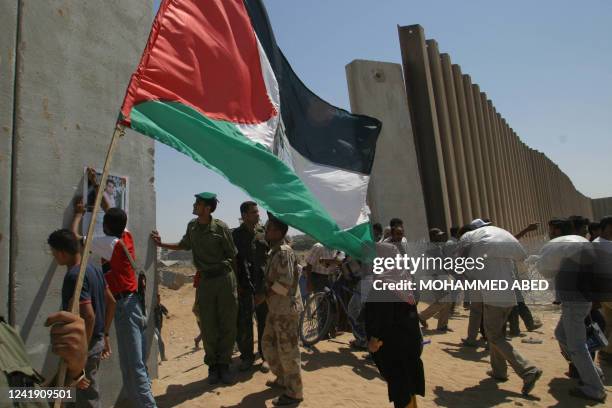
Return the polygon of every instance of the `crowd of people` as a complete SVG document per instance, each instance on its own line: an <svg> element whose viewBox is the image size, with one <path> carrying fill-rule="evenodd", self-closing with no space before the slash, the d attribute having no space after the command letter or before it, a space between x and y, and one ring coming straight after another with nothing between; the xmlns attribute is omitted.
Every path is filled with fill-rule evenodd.
<svg viewBox="0 0 612 408"><path fill-rule="evenodd" d="M612 217L608 216L595 223L581 216L572 216L566 219L552 219L548 224L549 241L542 247L540 252L529 257L519 240L530 232L538 229L538 223L530 224L516 235L496 226L488 219L475 219L468 225L450 228L450 237L438 228L429 229L429 245L415 249L404 237L403 221L393 218L387 228L375 223L373 230L379 245L392 244L398 254L414 254L421 251L429 257L461 256L484 257L484 268L461 273L441 268L416 272L410 279L422 279L424 274L429 279L458 280L503 281L509 283L507 290L442 291L431 293L414 293L417 299L425 300L429 305L420 312L405 310L392 326L397 330L414 326L417 321L426 329L428 319L437 316L437 332L449 332L449 317L458 306L463 295L463 305L469 312L467 335L462 341L464 347L483 347L489 350L491 368L487 375L500 382L508 381L508 363L523 381L522 394L529 395L542 374L542 370L524 358L508 339L520 334L519 315L528 331L535 331L543 324L533 316L520 290L512 288L512 283L520 279L519 269L531 266L543 277L549 280L555 295L554 303L560 305L561 315L555 333L562 355L569 363L567 376L578 380L578 386L569 392L573 396L602 403L606 400L602 371L597 364L596 351L602 364L611 364L612 339ZM383 376L389 382L389 397L397 407L409 406L410 394L416 395L422 380L414 371L419 365L413 355L402 376L397 370L390 373L383 357L375 359ZM368 349L376 356L382 350L379 346L402 335L394 332L381 340L379 325L396 315L391 306L371 301L365 304ZM403 341L403 346L394 344L394 355L408 355L416 351L405 346L411 342ZM420 332L411 330L413 342L421 339ZM398 394L397 378L401 379L403 386ZM395 256L387 250L386 256ZM408 386L407 378L413 380ZM480 331L482 339L477 339Z"/></svg>
<svg viewBox="0 0 612 408"><path fill-rule="evenodd" d="M280 392L272 403L277 406L297 406L304 398L301 370L299 323L306 299L313 293L324 291L337 279L345 279L354 290L347 309L347 321L355 337L350 346L367 351L388 385L389 400L397 407L417 407L416 396L425 394L425 370L421 357L423 349L422 327L427 329L429 319L437 318L437 332L453 331L448 320L458 306L469 310L468 330L461 346L488 348L491 367L487 374L498 382L508 380L508 364L523 381L522 393L529 396L543 371L524 357L508 338L520 334L519 316L528 331L538 330L543 324L534 318L520 290L420 291L402 291L388 295L371 290L373 279L432 279L450 281L520 280L519 270L527 265L552 282L561 313L555 333L563 357L569 362L568 375L580 381L570 394L598 402L607 399L598 362L612 363L612 346L605 347L606 338L596 341L601 330L612 335L612 269L612 217L605 217L596 224L578 216L548 222L549 240L538 253L529 256L519 240L539 226L533 223L515 235L482 218L447 232L435 227L429 230L429 243L416 245L406 239L402 219L393 218L386 229L376 223L372 225L376 256L390 258L422 252L427 258L462 257L483 257L484 268L463 273L439 267L413 272L388 268L381 274L373 274L372 261L357 261L338 250L317 243L309 250L302 268L287 238L288 226L270 213L265 227L261 225L258 204L249 200L239 206L241 225L233 230L213 215L219 203L215 194L207 192L194 195L193 215L180 242L165 243L156 230L150 236L157 247L191 252L196 273L194 280L196 291L193 309L200 334L195 340L196 348L202 341L209 384L233 384L234 378L231 362L235 344L240 354L239 371L251 371L260 358L259 370L273 375L265 385ZM146 362L146 315L137 268L134 239L127 229L127 214L119 208L106 207L103 218L103 235L92 238L91 249L102 261L87 264L79 301L80 318L64 312L50 316L48 325L61 320L62 324L51 327L53 351L67 360L70 383L77 387L76 406L101 406L97 375L100 363L111 356L110 328L113 322L125 395L140 407L156 407ZM69 310L82 261L82 244L86 238L78 233L85 209L82 200L76 200L72 228L56 230L47 239L57 265L67 266L62 288L62 310ZM155 330L162 360L167 360L161 330L167 311L157 294L153 309ZM98 189L94 173L89 181ZM342 329L333 327L328 336ZM420 301L428 304L418 308Z"/></svg>

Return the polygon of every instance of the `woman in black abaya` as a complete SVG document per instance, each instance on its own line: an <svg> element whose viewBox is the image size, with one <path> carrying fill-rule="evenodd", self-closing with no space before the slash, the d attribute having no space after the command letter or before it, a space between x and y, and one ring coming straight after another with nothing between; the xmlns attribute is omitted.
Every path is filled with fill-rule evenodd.
<svg viewBox="0 0 612 408"><path fill-rule="evenodd" d="M381 374L387 383L389 400L394 403L395 408L417 408L416 395L424 395L425 384L423 363L420 357L422 350L422 337L415 300L411 293L406 292L386 291L382 292L371 290L364 310L366 330L368 341L368 347ZM381 279L386 282L397 281L400 275L387 272L372 279Z"/></svg>

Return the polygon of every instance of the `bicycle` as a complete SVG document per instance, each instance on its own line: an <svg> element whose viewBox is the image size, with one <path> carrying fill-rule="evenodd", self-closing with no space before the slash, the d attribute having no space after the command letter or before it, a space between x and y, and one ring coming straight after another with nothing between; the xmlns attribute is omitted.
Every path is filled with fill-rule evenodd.
<svg viewBox="0 0 612 408"><path fill-rule="evenodd" d="M304 307L304 311L301 313L299 322L300 332L300 337L303 345L308 347L313 345L327 337L333 327L335 327L338 321L339 313L338 305L340 305L346 314L352 328L359 327L355 319L352 318L348 312L348 307L345 303L341 295L343 293L350 293L352 297L358 292L347 285L347 281L340 273L333 275L331 285L322 291L316 292L307 297Z"/></svg>

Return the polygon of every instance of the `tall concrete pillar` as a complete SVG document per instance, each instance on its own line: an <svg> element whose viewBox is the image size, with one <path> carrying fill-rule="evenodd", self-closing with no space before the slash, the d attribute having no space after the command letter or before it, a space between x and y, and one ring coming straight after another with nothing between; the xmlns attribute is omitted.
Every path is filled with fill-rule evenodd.
<svg viewBox="0 0 612 408"><path fill-rule="evenodd" d="M533 181L534 200L534 204L536 211L536 216L535 221L539 222L544 229L546 219L544 204L546 203L542 194L543 190L541 183L541 175L538 170L537 153L533 149L529 148L527 149L529 164L529 176Z"/></svg>
<svg viewBox="0 0 612 408"><path fill-rule="evenodd" d="M469 75L464 74L462 77L468 115L468 119L470 127L470 132L472 136L472 140L474 152L475 164L475 168L480 196L482 217L492 218L489 202L489 198L485 176L484 162L480 132L476 112L471 79Z"/></svg>
<svg viewBox="0 0 612 408"><path fill-rule="evenodd" d="M527 187L528 195L528 200L527 200L529 211L528 213L530 218L529 222L534 222L538 221L539 217L537 205L538 205L535 195L535 181L532 174L530 151L526 144L519 140L519 144L521 156L525 167L524 173L525 181Z"/></svg>
<svg viewBox="0 0 612 408"><path fill-rule="evenodd" d="M372 116L382 121L383 125L377 144L376 154L371 175L368 193L368 203L372 212L372 219L386 226L392 217L399 217L404 221L406 238L411 241L417 241L428 238L427 218L425 207L425 199L420 179L410 115L403 82L402 67L398 64L370 61L356 60L346 66L346 71L351 107L354 113Z"/></svg>
<svg viewBox="0 0 612 408"><path fill-rule="evenodd" d="M426 41L436 107L442 151L445 163L445 172L451 218L450 226L460 226L470 221L464 219L461 198L461 194L459 184L456 154L453 142L453 138L447 102L447 97L442 70L441 59L439 53L437 42L433 40Z"/></svg>
<svg viewBox="0 0 612 408"><path fill-rule="evenodd" d="M421 179L426 199L427 218L430 227L437 227L447 231L450 218L451 220L446 183L442 180L446 180L443 155L440 138L435 100L423 28L418 25L398 27L401 48L404 77L408 83L406 89L415 137L415 144L417 148Z"/></svg>
<svg viewBox="0 0 612 408"><path fill-rule="evenodd" d="M514 231L518 229L520 224L520 214L518 210L518 197L516 179L516 164L513 157L508 132L508 127L505 119L500 114L499 118L501 131L502 143L506 167L506 175L508 190L508 202L512 223L511 231Z"/></svg>
<svg viewBox="0 0 612 408"><path fill-rule="evenodd" d="M479 218L484 216L483 214L480 189L477 173L475 152L473 140L473 136L469 122L467 105L462 76L461 69L458 65L454 64L452 66L453 77L459 111L459 115L462 132L462 140L464 149L466 166L468 173L468 179L470 195L472 206L472 213Z"/></svg>
<svg viewBox="0 0 612 408"><path fill-rule="evenodd" d="M564 198L567 196L567 191L565 188L560 170L557 164L551 161L553 168L555 182L557 186L557 190L559 193L558 197L560 205L561 216L566 217L570 215L568 209L567 204Z"/></svg>
<svg viewBox="0 0 612 408"><path fill-rule="evenodd" d="M502 124L505 150L508 163L508 176L510 187L511 206L514 214L514 223L512 231L515 231L519 229L522 222L522 217L520 209L520 200L518 188L518 172L516 159L513 148L508 125L505 119L501 118Z"/></svg>
<svg viewBox="0 0 612 408"><path fill-rule="evenodd" d="M457 172L462 213L462 219L464 224L469 223L476 215L473 210L470 192L468 171L466 161L466 153L464 147L462 130L461 126L459 110L454 82L450 57L448 54L443 53L441 56L441 64L445 90L451 130L452 143L455 153L455 161Z"/></svg>
<svg viewBox="0 0 612 408"><path fill-rule="evenodd" d="M502 226L506 226L508 223L508 218L504 201L504 195L502 182L503 174L503 168L500 162L499 153L499 147L496 121L491 101L486 99L486 95L484 93L480 96L483 98L483 106L485 114L488 132L488 140L489 152L491 159L491 165L493 172L493 176L492 178L496 201L496 206L499 219L495 220L496 224Z"/></svg>
<svg viewBox="0 0 612 408"><path fill-rule="evenodd" d="M560 208L560 202L558 196L559 192L559 188L556 184L554 174L554 170L551 162L548 157L544 153L544 157L546 169L546 174L548 181L548 190L549 198L551 205L551 217L554 218L562 217L562 212Z"/></svg>
<svg viewBox="0 0 612 408"><path fill-rule="evenodd" d="M569 192L564 178L558 166L555 162L552 162L554 166L555 172L555 177L559 187L560 196L559 197L562 208L563 216L565 217L569 216L571 211L568 199Z"/></svg>
<svg viewBox="0 0 612 408"><path fill-rule="evenodd" d="M567 207L567 214L570 215L576 215L575 212L575 208L573 200L574 198L574 189L573 189L570 181L566 175L562 173L561 172L565 191L566 191L566 199L565 199ZM559 168L560 172L562 171Z"/></svg>
<svg viewBox="0 0 612 408"><path fill-rule="evenodd" d="M12 155L13 134L14 88L16 61L16 53L18 22L18 2L14 1L0 2L0 27L2 27L2 34L0 38L0 173L0 233L3 237L0 241L0 300L0 314L14 324L14 314L9 313L8 304L14 300L14 295L9 289L15 286L9 283L9 263L11 216Z"/></svg>
<svg viewBox="0 0 612 408"><path fill-rule="evenodd" d="M510 165L507 152L505 133L500 114L493 108L496 130L496 140L498 152L497 156L500 162L501 170L501 177L500 181L503 189L502 204L504 207L506 214L506 225L503 227L511 231L513 231L516 224L515 219L512 191L513 190L510 178Z"/></svg>
<svg viewBox="0 0 612 408"><path fill-rule="evenodd" d="M548 210L548 217L547 221L558 216L556 209L556 200L553 199L553 193L552 195L553 188L551 176L550 169L547 158L544 154L539 152L541 172L543 178L545 190L544 191L546 197L546 201Z"/></svg>
<svg viewBox="0 0 612 408"><path fill-rule="evenodd" d="M537 208L537 201L535 197L534 179L533 178L531 168L531 162L528 147L516 136L518 146L519 158L522 164L523 188L525 192L525 201L527 213L526 225L532 222L538 222L539 218ZM528 242L532 243L536 241L536 234L540 234L541 230L536 233L529 234L527 238Z"/></svg>
<svg viewBox="0 0 612 408"><path fill-rule="evenodd" d="M508 127L508 133L512 155L513 155L515 164L514 167L516 175L516 187L517 198L516 202L519 213L519 224L517 229L517 233L525 226L529 219L527 202L528 198L526 187L526 178L524 174L524 165L521 159L518 143L518 138L512 128Z"/></svg>
<svg viewBox="0 0 612 408"><path fill-rule="evenodd" d="M542 152L538 152L538 158L540 171L540 175L541 181L543 188L543 195L545 196L546 216L546 222L550 221L553 217L553 205L552 198L550 192L551 185L548 177L548 173L546 167L545 156Z"/></svg>
<svg viewBox="0 0 612 408"><path fill-rule="evenodd" d="M513 157L514 164L513 166L515 175L516 207L519 215L518 219L517 232L521 230L525 225L528 219L527 212L525 185L523 174L523 168L518 149L518 140L512 128L507 124L508 135L511 153Z"/></svg>
<svg viewBox="0 0 612 408"><path fill-rule="evenodd" d="M517 137L519 149L519 153L524 166L523 175L527 193L527 201L526 199L527 209L528 223L532 222L537 221L537 215L535 197L534 185L534 181L530 174L530 163L527 146Z"/></svg>
<svg viewBox="0 0 612 408"><path fill-rule="evenodd" d="M498 170L498 183L500 194L500 206L503 216L504 224L500 224L506 229L511 229L512 221L511 207L509 201L508 179L507 176L505 158L505 153L503 149L499 116L490 100L487 101L493 131L492 135L493 145L495 152L495 159Z"/></svg>
<svg viewBox="0 0 612 408"><path fill-rule="evenodd" d="M483 170L485 181L485 186L489 203L489 217L499 223L500 216L498 210L498 203L496 199L493 183L494 170L491 164L492 159L489 147L490 139L490 129L488 129L488 121L485 115L483 107L483 99L486 104L486 97L481 93L478 85L474 83L472 90L480 139L483 163Z"/></svg>
<svg viewBox="0 0 612 408"><path fill-rule="evenodd" d="M534 175L532 157L531 149L527 146L523 145L525 159L526 165L526 174L529 185L530 195L530 200L532 208L532 212L534 215L533 222L540 222L539 210L538 205L539 201L536 196L536 192L535 185L536 181Z"/></svg>
<svg viewBox="0 0 612 408"><path fill-rule="evenodd" d="M547 176L549 180L550 184L550 190L549 194L552 205L552 212L554 218L563 217L563 208L562 210L559 194L561 194L560 187L553 163L551 162L549 158L545 156L547 172Z"/></svg>
<svg viewBox="0 0 612 408"><path fill-rule="evenodd" d="M545 194L545 187L543 179L543 174L541 164L539 151L532 149L533 165L533 176L536 181L537 191L537 197L539 201L539 206L541 214L541 219L539 220L543 223L544 229L549 218L547 198Z"/></svg>
<svg viewBox="0 0 612 408"><path fill-rule="evenodd" d="M510 195L511 210L513 214L513 224L512 231L515 231L519 229L522 222L521 216L518 186L518 177L517 164L513 153L512 144L508 125L504 117L500 118L502 125L502 131L504 147L506 153L507 163L507 176L509 181Z"/></svg>
<svg viewBox="0 0 612 408"><path fill-rule="evenodd" d="M575 213L579 213L576 203L576 191L570 179L566 175L566 182L568 185L568 189L570 192L570 200L571 212Z"/></svg>

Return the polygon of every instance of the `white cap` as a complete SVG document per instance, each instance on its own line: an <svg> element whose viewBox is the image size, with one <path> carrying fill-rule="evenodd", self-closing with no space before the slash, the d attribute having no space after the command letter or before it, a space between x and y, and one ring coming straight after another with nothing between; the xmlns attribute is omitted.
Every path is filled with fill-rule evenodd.
<svg viewBox="0 0 612 408"><path fill-rule="evenodd" d="M472 220L470 224L469 224L471 228L476 229L486 226L490 225L492 223L490 222L486 222L479 218Z"/></svg>

